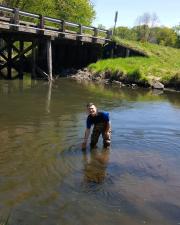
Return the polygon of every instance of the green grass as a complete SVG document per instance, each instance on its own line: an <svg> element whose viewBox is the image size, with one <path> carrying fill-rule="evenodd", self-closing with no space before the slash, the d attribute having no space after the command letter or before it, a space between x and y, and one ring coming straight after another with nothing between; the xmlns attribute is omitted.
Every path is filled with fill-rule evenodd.
<svg viewBox="0 0 180 225"><path fill-rule="evenodd" d="M116 38L115 41L121 45L125 46L143 53L146 57L139 57L117 58L111 59L101 60L96 63L89 65L89 69L94 73L98 73L107 72L111 74L112 78L116 78L116 80L120 80L128 82L133 82L141 84L149 84L152 79L158 79L167 86L180 86L180 49L170 48L172 47L166 47L154 44L129 41L125 40L121 40Z"/></svg>

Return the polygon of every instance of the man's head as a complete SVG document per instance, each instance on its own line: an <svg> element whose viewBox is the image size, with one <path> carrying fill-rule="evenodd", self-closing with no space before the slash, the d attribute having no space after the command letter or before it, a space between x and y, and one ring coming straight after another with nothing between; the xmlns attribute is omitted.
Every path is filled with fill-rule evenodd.
<svg viewBox="0 0 180 225"><path fill-rule="evenodd" d="M89 115L94 116L97 114L97 110L96 106L92 103L88 103L87 106L87 108Z"/></svg>

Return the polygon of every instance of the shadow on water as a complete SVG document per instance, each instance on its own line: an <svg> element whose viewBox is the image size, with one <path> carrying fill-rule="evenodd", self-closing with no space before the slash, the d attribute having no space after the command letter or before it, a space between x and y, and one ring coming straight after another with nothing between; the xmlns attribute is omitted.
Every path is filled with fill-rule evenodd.
<svg viewBox="0 0 180 225"><path fill-rule="evenodd" d="M84 150L83 153L84 174L84 182L88 184L91 183L95 183L99 184L105 182L106 176L106 169L108 165L109 159L110 150L108 149L103 149L100 151L97 150L99 149L92 149L90 150L89 159L88 157L87 150Z"/></svg>

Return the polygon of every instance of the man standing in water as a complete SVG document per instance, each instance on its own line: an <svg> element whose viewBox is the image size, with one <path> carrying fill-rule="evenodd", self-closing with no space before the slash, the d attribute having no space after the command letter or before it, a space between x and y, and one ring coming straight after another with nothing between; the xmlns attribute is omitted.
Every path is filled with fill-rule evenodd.
<svg viewBox="0 0 180 225"><path fill-rule="evenodd" d="M87 103L87 110L89 115L88 116L86 122L86 128L84 138L84 140L82 144L82 149L85 149L87 144L87 143L91 128L92 125L94 125L93 130L91 136L91 142L90 144L91 148L96 147L96 145L98 141L100 135L102 134L103 140L103 144L105 148L109 147L111 142L111 126L109 118L109 113L105 112L98 112L97 108L96 107L93 103L89 103L88 105Z"/></svg>

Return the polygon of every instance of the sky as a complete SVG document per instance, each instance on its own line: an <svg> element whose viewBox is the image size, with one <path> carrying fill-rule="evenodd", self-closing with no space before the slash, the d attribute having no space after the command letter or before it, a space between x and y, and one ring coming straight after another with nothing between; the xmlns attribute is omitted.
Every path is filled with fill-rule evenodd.
<svg viewBox="0 0 180 225"><path fill-rule="evenodd" d="M130 28L136 25L136 21L138 17L143 15L145 13L154 14L154 12L157 16L159 20L159 24L157 25L163 26L172 27L180 24L180 0L125 0L91 0L94 6L94 8L96 12L96 18L94 22L93 23L94 26L98 26L100 24L104 25L107 29L112 27L114 26L114 22L115 12L118 11L118 18L116 26L125 26Z"/></svg>

